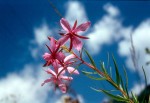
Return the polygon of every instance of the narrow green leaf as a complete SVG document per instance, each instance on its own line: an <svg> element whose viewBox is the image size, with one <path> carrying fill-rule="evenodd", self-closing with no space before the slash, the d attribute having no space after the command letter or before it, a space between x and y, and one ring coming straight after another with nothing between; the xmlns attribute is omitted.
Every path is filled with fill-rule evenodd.
<svg viewBox="0 0 150 103"><path fill-rule="evenodd" d="M101 90L96 89L91 87L91 89L92 89L98 92L102 92L110 97L115 100L119 101L123 101L127 102L129 100L125 98L124 98L121 96L119 96L112 94L108 91L100 89Z"/></svg>
<svg viewBox="0 0 150 103"><path fill-rule="evenodd" d="M125 91L125 89L122 77L120 75L120 80L121 84L120 84L123 90Z"/></svg>
<svg viewBox="0 0 150 103"><path fill-rule="evenodd" d="M145 83L146 87L148 86L147 81L147 77L144 69L142 65L142 69L144 74L145 79Z"/></svg>
<svg viewBox="0 0 150 103"><path fill-rule="evenodd" d="M118 89L115 84L114 84L111 82L107 80L107 82L111 84L111 85L117 89ZM113 82L114 82L114 81L113 80Z"/></svg>
<svg viewBox="0 0 150 103"><path fill-rule="evenodd" d="M101 68L104 73L107 74L107 72L105 68L104 62L100 62Z"/></svg>
<svg viewBox="0 0 150 103"><path fill-rule="evenodd" d="M95 68L96 66L94 61L86 49L84 49L85 52L90 60L91 63Z"/></svg>
<svg viewBox="0 0 150 103"><path fill-rule="evenodd" d="M137 97L132 93L132 90L131 93L133 99L135 103L138 103Z"/></svg>
<svg viewBox="0 0 150 103"><path fill-rule="evenodd" d="M120 81L120 77L117 64L115 59L113 55L112 56L115 68L116 74L116 79L117 85L119 85L121 80Z"/></svg>
<svg viewBox="0 0 150 103"><path fill-rule="evenodd" d="M83 70L81 71L85 74L99 74L96 72L91 72L83 71Z"/></svg>
<svg viewBox="0 0 150 103"><path fill-rule="evenodd" d="M129 99L129 95L127 85L125 85L125 90L127 94L127 95Z"/></svg>
<svg viewBox="0 0 150 103"><path fill-rule="evenodd" d="M138 103L137 97L132 93L132 90L131 93L133 99L135 103Z"/></svg>
<svg viewBox="0 0 150 103"><path fill-rule="evenodd" d="M84 72L81 73L85 74L88 78L95 80L106 80L106 78L102 77L98 78L98 77L91 76L91 75Z"/></svg>
<svg viewBox="0 0 150 103"><path fill-rule="evenodd" d="M112 68L110 66L110 76L112 79Z"/></svg>
<svg viewBox="0 0 150 103"><path fill-rule="evenodd" d="M128 87L128 78L126 70L124 66L123 66L125 78L126 78L126 87Z"/></svg>
<svg viewBox="0 0 150 103"><path fill-rule="evenodd" d="M142 68L144 75L145 79L145 83L146 87L148 86L147 83L147 79L145 71L143 65ZM146 103L144 101L147 94L146 95L146 91L144 92L143 103ZM149 101L149 103L150 103L150 102Z"/></svg>

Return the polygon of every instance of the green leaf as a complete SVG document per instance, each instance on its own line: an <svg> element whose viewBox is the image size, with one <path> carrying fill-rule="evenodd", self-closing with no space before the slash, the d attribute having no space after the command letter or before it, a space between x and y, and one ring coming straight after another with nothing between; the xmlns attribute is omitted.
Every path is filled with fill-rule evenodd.
<svg viewBox="0 0 150 103"><path fill-rule="evenodd" d="M138 103L137 97L132 93L132 90L131 93L133 99L135 103Z"/></svg>
<svg viewBox="0 0 150 103"><path fill-rule="evenodd" d="M129 100L125 98L124 98L121 96L116 95L112 94L108 91L100 89L101 90L96 89L91 87L91 89L92 89L98 92L102 92L110 97L115 100L119 101L123 101L127 102Z"/></svg>
<svg viewBox="0 0 150 103"><path fill-rule="evenodd" d="M125 85L125 90L127 94L127 95L129 99L129 95L127 85Z"/></svg>
<svg viewBox="0 0 150 103"><path fill-rule="evenodd" d="M123 67L124 71L124 73L126 80L126 87L128 87L128 78L127 73L125 67Z"/></svg>
<svg viewBox="0 0 150 103"><path fill-rule="evenodd" d="M85 74L99 74L96 72L91 72L83 71L83 70L81 71Z"/></svg>
<svg viewBox="0 0 150 103"><path fill-rule="evenodd" d="M95 68L96 66L94 61L86 49L84 49L85 52L90 60L91 63Z"/></svg>
<svg viewBox="0 0 150 103"><path fill-rule="evenodd" d="M101 68L104 73L107 74L107 72L105 68L104 62L100 62Z"/></svg>
<svg viewBox="0 0 150 103"><path fill-rule="evenodd" d="M146 87L148 86L147 81L147 79L145 71L142 65L142 69L144 74L145 79L145 83Z"/></svg>
<svg viewBox="0 0 150 103"><path fill-rule="evenodd" d="M125 92L125 89L122 77L120 75L120 88L122 88Z"/></svg>
<svg viewBox="0 0 150 103"><path fill-rule="evenodd" d="M106 80L106 78L102 77L99 78L97 77L92 76L86 72L83 72L82 70L83 75L84 74L91 79L96 80Z"/></svg>
<svg viewBox="0 0 150 103"><path fill-rule="evenodd" d="M110 76L112 79L112 68L110 66Z"/></svg>
<svg viewBox="0 0 150 103"><path fill-rule="evenodd" d="M147 54L150 54L150 49L148 48L145 49L145 50Z"/></svg>
<svg viewBox="0 0 150 103"><path fill-rule="evenodd" d="M117 64L115 59L113 55L112 56L115 68L116 74L116 79L117 85L119 85L121 80L120 81L120 77Z"/></svg>

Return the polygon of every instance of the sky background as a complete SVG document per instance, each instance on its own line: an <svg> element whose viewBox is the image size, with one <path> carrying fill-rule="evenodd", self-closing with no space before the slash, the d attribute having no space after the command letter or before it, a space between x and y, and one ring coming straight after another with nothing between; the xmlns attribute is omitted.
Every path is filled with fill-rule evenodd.
<svg viewBox="0 0 150 103"><path fill-rule="evenodd" d="M10 103L16 100L20 103L60 103L61 98L61 93L58 91L54 92L52 87L48 85L41 87L41 84L47 77L46 73L42 70L43 68L42 66L45 62L42 57L43 53L47 51L45 44L48 43L47 36L52 36L59 39L58 30L61 29L59 21L61 19L50 5L48 1L49 0L0 0L0 101L4 101L7 97L7 101L3 103ZM123 64L127 69L129 80L129 90L137 94L144 88L144 78L143 73L141 67L144 66L148 79L148 83L150 83L150 79L149 75L150 71L149 66L146 66L145 63L150 60L149 55L146 55L145 50L146 47L150 48L150 1L127 1L85 0L80 1L58 0L51 0L51 1L63 16L65 18L72 24L77 19L79 24L87 21L91 21L91 27L85 33L81 34L89 37L90 39L84 42L85 46L89 52L94 58L96 62L97 66L99 66L99 61L104 61L107 65L107 53L113 53L118 63L121 74L122 72ZM80 99L81 103L101 103L106 96L101 93L98 93L90 89L90 87L100 88L104 88L110 90L110 86L106 82L93 81L88 78L81 73L79 76L74 76L74 79L71 84L71 87L74 92L72 94L74 97ZM138 60L139 74L142 82L140 84L137 75L137 70L134 69L130 53L131 43L130 35L134 36L133 37L133 41L136 51L138 55ZM88 70L90 69L82 65L79 70ZM110 63L113 72L113 65L111 60ZM86 57L84 58L88 61Z"/></svg>

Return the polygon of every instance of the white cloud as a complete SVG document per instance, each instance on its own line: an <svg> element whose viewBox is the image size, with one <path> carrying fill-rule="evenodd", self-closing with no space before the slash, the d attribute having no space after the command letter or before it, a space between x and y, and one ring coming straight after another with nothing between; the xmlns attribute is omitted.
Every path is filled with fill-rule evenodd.
<svg viewBox="0 0 150 103"><path fill-rule="evenodd" d="M25 66L20 73L11 73L7 75L7 77L1 79L0 82L0 102L3 101L2 103L10 103L14 102L21 103L46 103L48 100L48 103L53 103L58 100L61 101L59 98L61 94L59 91L55 91L55 95L51 98L48 97L51 87L48 85L44 85L44 87L41 87L41 83L46 79L46 73L41 69L42 67L42 65L35 66L34 64L28 64L30 65L25 65ZM33 58L38 59L39 55L41 57L42 54L45 50L46 52L44 44L48 42L47 36L51 36L55 29L56 28L50 29L46 22L44 22L40 25L42 26L36 27L34 29L34 39L30 42L31 44L29 47L29 49ZM69 21L73 23L74 19L78 19L79 22L82 22L87 20L86 18L86 14L84 10L84 8L80 2L74 1L67 3L68 8L67 10L66 17ZM84 103L82 98L79 94L78 97L81 102L82 103Z"/></svg>
<svg viewBox="0 0 150 103"><path fill-rule="evenodd" d="M43 67L40 65L36 66L32 65L26 65L21 73L11 73L7 75L7 77L1 79L0 82L0 99L1 103L12 103L14 100L14 103L45 103L48 96L48 92L50 92L50 87L48 86L41 87L41 84L46 77L45 75L46 73L40 68L38 67Z"/></svg>
<svg viewBox="0 0 150 103"><path fill-rule="evenodd" d="M145 50L145 48L148 48L146 47L150 48L150 39L149 41L150 35L150 19L148 20L146 20L141 23L138 27L133 30L132 34L133 38L133 42L136 52L139 56L138 61L137 59L138 63L139 69L140 72L139 72L142 78L144 79L142 68L142 66L144 66L146 73L148 77L148 83L150 83L150 77L148 76L150 73L149 66L147 66L145 65L147 61L149 61L150 60L150 56L148 55L146 55ZM128 67L132 70L135 70L133 65L131 56L129 48L130 50L131 46L129 45L131 45L130 40L129 38L124 38L121 42L120 40L118 51L120 55L128 57L127 58L126 63Z"/></svg>
<svg viewBox="0 0 150 103"><path fill-rule="evenodd" d="M133 92L133 94L138 95L144 90L145 86L144 84L139 84L135 83L133 87L133 89L132 87L129 93L130 93L130 97L131 96L131 92Z"/></svg>
<svg viewBox="0 0 150 103"><path fill-rule="evenodd" d="M53 35L52 34L52 29L51 31L46 23L45 21L40 27L34 28L35 39L36 43L40 46L44 44L47 40L47 36Z"/></svg>
<svg viewBox="0 0 150 103"><path fill-rule="evenodd" d="M87 19L86 13L84 7L80 2L76 1L69 1L66 6L67 7L66 11L67 10L65 17L69 22L72 26L73 25L76 19L77 20L78 20L79 23L82 23L88 20Z"/></svg>
<svg viewBox="0 0 150 103"><path fill-rule="evenodd" d="M110 15L115 17L116 16L120 15L120 13L119 9L111 4L107 3L109 4L104 5L104 10L108 12L109 15L110 13Z"/></svg>
<svg viewBox="0 0 150 103"><path fill-rule="evenodd" d="M32 44L29 45L29 49L31 52L31 54L34 59L38 59L39 55L41 57L43 50L45 50L45 45L48 41L47 37L50 36L52 36L52 34L54 31L54 29L50 29L46 22L45 21L40 25L42 26L36 27L34 29L34 39L29 42Z"/></svg>
<svg viewBox="0 0 150 103"><path fill-rule="evenodd" d="M87 40L86 44L90 51L92 49L91 53L95 54L99 53L99 50L100 52L102 46L105 44L109 44L116 40L118 40L123 34L124 36L124 31L129 32L130 32L131 27L127 28L122 27L122 23L121 19L118 18L119 14L120 15L119 11L115 6L108 4L107 3L104 7L104 10L108 13L106 14L97 22L96 22L92 28L91 32L89 34L88 32L88 37L91 39Z"/></svg>

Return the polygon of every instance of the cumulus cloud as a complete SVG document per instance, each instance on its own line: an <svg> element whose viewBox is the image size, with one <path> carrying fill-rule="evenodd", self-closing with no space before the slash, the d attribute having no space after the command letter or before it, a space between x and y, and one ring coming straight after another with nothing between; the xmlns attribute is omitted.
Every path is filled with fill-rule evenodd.
<svg viewBox="0 0 150 103"><path fill-rule="evenodd" d="M66 11L67 10L65 17L69 22L72 26L73 25L76 19L77 20L78 20L79 23L82 23L88 20L87 19L86 13L84 7L80 2L76 1L69 1L66 6L67 7Z"/></svg>
<svg viewBox="0 0 150 103"><path fill-rule="evenodd" d="M87 34L90 39L86 41L87 46L89 49L90 50L92 49L91 53L95 54L99 53L99 52L104 44L110 44L114 41L118 40L122 35L127 35L123 33L125 32L125 31L129 33L130 33L131 28L126 28L122 26L122 21L120 17L119 19L120 14L119 9L116 7L110 4L106 4L105 6L104 4L104 10L108 13L104 15L100 20L96 22L92 28L91 32Z"/></svg>
<svg viewBox="0 0 150 103"><path fill-rule="evenodd" d="M109 3L105 5L104 6L104 10L107 11L110 16L115 16L113 17L120 15L120 12L118 8Z"/></svg>
<svg viewBox="0 0 150 103"><path fill-rule="evenodd" d="M48 78L45 72L41 69L42 67L41 63L39 61L39 65L31 64L29 64L25 65L23 69L18 73L9 73L7 76L0 79L0 102L3 103L47 103L52 103L57 102L57 100L62 103L62 99L60 98L61 94L59 91L55 91L55 95L54 96L50 98L49 95L50 92L51 94L52 87L49 85L48 84L41 87L41 83L47 78ZM45 22L43 22L40 27L35 27L33 31L34 31L34 38L31 42L30 40L31 46L30 44L29 49L33 58L38 59L39 55L41 59L41 56L42 54L45 49L44 44L48 42L47 36L51 36L54 31L54 29L50 29L47 23ZM71 22L72 22L76 19L78 19L80 23L81 22L86 21L86 14L84 10L84 8L80 2L74 1L67 3L68 9L67 8L66 18ZM79 102L84 103L82 96L78 95L77 98L81 101Z"/></svg>
<svg viewBox="0 0 150 103"><path fill-rule="evenodd" d="M148 77L148 83L150 83L150 77L148 76L150 72L149 67L150 66L146 66L146 62L149 61L150 57L149 55L146 55L145 50L145 48L150 48L150 40L149 42L150 34L150 19L146 20L139 24L139 26L132 31L133 42L136 52L139 56L137 61L138 61L139 72L142 78L144 79L144 76L142 70L142 66L144 66L146 73L146 74ZM118 51L120 55L128 57L127 58L126 63L129 68L134 71L135 71L135 69L132 62L131 53L130 55L131 42L130 38L125 38L119 42L119 46Z"/></svg>
<svg viewBox="0 0 150 103"><path fill-rule="evenodd" d="M41 56L41 51L46 49L43 48L44 46L48 41L47 37L50 36L52 36L53 29L50 29L47 23L45 21L39 26L34 28L34 38L35 39L31 40L31 45L29 47L30 52L31 50L31 54L34 59L38 59L40 53Z"/></svg>
<svg viewBox="0 0 150 103"><path fill-rule="evenodd" d="M42 66L41 65L37 66L31 65L26 65L20 73L11 73L6 76L8 77L2 78L0 80L0 99L1 103L34 103L42 103L46 102L46 100L48 96L48 91L49 93L51 88L47 86L43 87L41 87L41 84L43 81L44 76L46 78L45 74L41 68L38 68Z"/></svg>
<svg viewBox="0 0 150 103"><path fill-rule="evenodd" d="M35 39L36 43L40 46L44 44L47 40L47 36L53 35L52 34L52 30L50 30L46 22L45 22L39 27L34 28Z"/></svg>
<svg viewBox="0 0 150 103"><path fill-rule="evenodd" d="M135 83L133 87L131 89L129 93L130 93L130 97L131 96L131 92L132 92L136 95L138 95L144 90L145 86L146 85L142 84Z"/></svg>

